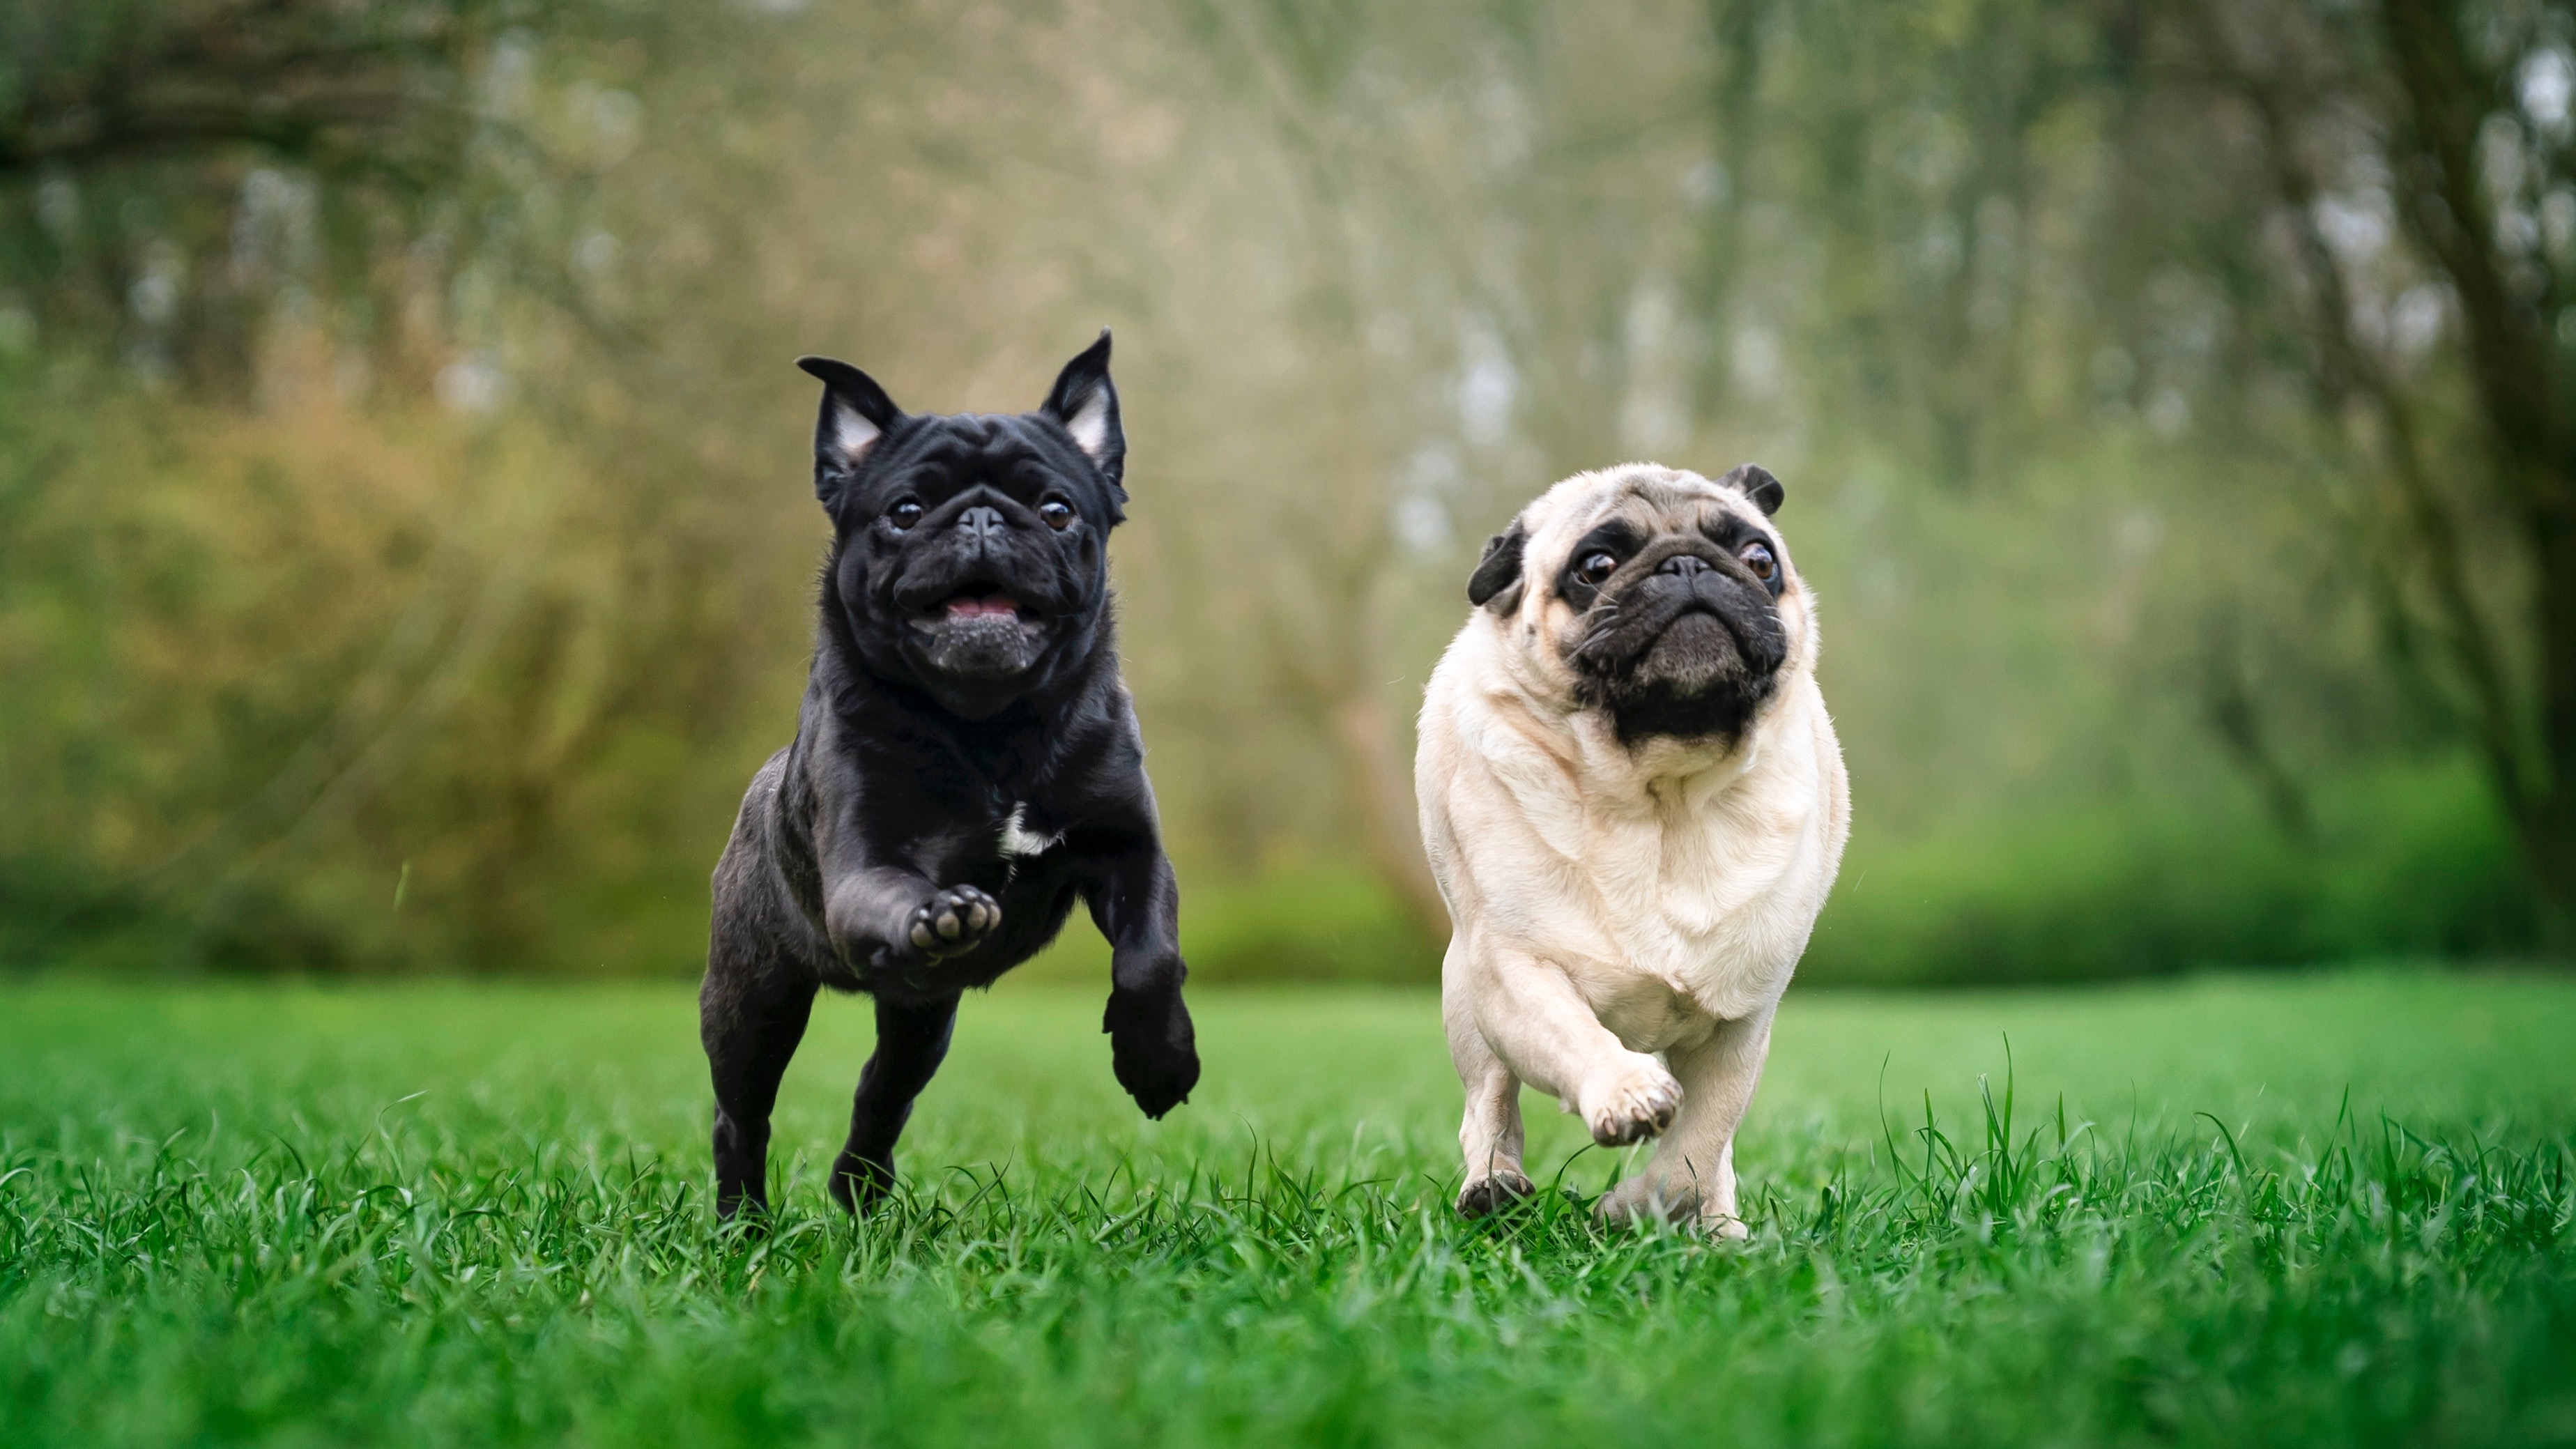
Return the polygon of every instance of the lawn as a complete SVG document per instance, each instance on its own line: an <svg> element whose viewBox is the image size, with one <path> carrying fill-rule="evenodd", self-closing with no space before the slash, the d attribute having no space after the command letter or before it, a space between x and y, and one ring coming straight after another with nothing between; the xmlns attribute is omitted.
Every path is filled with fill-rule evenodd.
<svg viewBox="0 0 2576 1449"><path fill-rule="evenodd" d="M863 1003L826 1002L786 1085L776 1143L788 1190L765 1242L720 1233L707 1213L706 1094L686 989L435 984L338 988L37 982L0 988L0 1444L84 1444L1657 1444L2576 1443L2576 979L2391 970L2040 993L1792 996L1740 1156L1756 1236L1747 1246L1593 1229L1578 1206L1623 1166L1534 1099L1532 1168L1561 1192L1515 1219L1469 1226L1450 1217L1456 1095L1430 994L1342 990L1206 991L1196 1002L1209 1072L1194 1102L1160 1125L1139 1119L1111 1082L1096 993L1025 983L967 1003L953 1057L918 1109L902 1160L911 1199L863 1227L829 1211L819 1181L870 1033Z"/></svg>

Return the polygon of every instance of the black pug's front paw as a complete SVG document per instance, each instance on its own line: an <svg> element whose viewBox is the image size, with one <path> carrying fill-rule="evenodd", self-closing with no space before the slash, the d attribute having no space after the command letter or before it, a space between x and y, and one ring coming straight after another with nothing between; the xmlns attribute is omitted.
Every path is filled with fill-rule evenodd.
<svg viewBox="0 0 2576 1449"><path fill-rule="evenodd" d="M1113 993L1105 1015L1103 1031L1112 1036L1113 1069L1120 1085L1130 1093L1146 1116L1156 1120L1185 1101L1201 1075L1192 1022L1177 992L1162 998L1143 998Z"/></svg>
<svg viewBox="0 0 2576 1449"><path fill-rule="evenodd" d="M1002 909L988 894L972 886L963 885L936 891L907 918L903 935L911 956L919 961L936 962L963 955L982 945L1002 921Z"/></svg>

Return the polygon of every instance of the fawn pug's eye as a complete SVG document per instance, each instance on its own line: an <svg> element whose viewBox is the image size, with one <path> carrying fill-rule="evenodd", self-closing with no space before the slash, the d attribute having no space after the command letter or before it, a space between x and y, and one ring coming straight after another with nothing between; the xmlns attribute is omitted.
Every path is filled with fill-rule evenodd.
<svg viewBox="0 0 2576 1449"><path fill-rule="evenodd" d="M916 500L908 497L899 500L887 510L886 516L897 530L907 530L916 524L924 514L923 506Z"/></svg>
<svg viewBox="0 0 2576 1449"><path fill-rule="evenodd" d="M1764 543L1754 542L1745 545L1739 552L1739 558L1758 579L1767 580L1772 578L1778 568L1771 552Z"/></svg>
<svg viewBox="0 0 2576 1449"><path fill-rule="evenodd" d="M1577 570L1577 578L1588 585L1597 586L1608 578L1617 568L1618 562L1614 555L1605 551L1593 553L1581 561Z"/></svg>
<svg viewBox="0 0 2576 1449"><path fill-rule="evenodd" d="M1042 520L1053 530L1062 531L1070 526L1076 516L1073 508L1061 498L1048 498L1039 507L1038 512Z"/></svg>

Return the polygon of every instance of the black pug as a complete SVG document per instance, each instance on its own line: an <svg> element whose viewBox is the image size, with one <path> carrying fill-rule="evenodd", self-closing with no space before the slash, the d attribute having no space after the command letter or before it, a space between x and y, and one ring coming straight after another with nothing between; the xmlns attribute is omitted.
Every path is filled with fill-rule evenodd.
<svg viewBox="0 0 2576 1449"><path fill-rule="evenodd" d="M858 1082L848 1140L831 1169L830 1192L846 1209L862 1212L892 1186L894 1147L916 1099L946 1055L962 991L986 986L1054 938L1079 892L1114 952L1106 1020L1116 1078L1152 1119L1185 1101L1200 1075L1177 938L1177 892L1143 763L1141 738L1114 652L1104 544L1122 518L1124 442L1106 332L1064 368L1041 409L1022 415L905 415L864 372L829 358L799 360L825 387L816 437L815 490L835 529L821 584L818 641L794 741L755 774L714 877L713 927L700 1021L717 1101L713 1139L720 1214L766 1210L765 1158L776 1091L821 987L873 996L879 1040Z"/></svg>

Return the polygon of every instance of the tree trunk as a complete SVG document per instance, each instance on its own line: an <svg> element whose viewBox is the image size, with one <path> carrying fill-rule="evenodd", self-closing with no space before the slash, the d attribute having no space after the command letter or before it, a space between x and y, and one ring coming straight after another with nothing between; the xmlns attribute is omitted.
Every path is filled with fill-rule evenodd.
<svg viewBox="0 0 2576 1449"><path fill-rule="evenodd" d="M2561 486L2559 506L2535 523L2540 627L2541 753L2547 783L2526 806L2519 833L2534 888L2542 946L2557 957L2576 962L2576 509L2565 506L2566 487Z"/></svg>
<svg viewBox="0 0 2576 1449"><path fill-rule="evenodd" d="M2519 536L2532 571L2527 623L2532 665L2531 695L2495 730L2494 773L2531 879L2545 949L2576 957L2576 423L2565 404L2562 352L2550 335L2551 304L2567 302L2565 283L2553 277L2538 299L2517 291L2498 251L2495 204L2478 183L2476 139L2499 95L2498 77L2484 72L2464 38L2458 6L2442 0L2382 0L2382 34L2402 99L2389 142L2401 214L2426 255L2447 275L2460 302L2468 377L2484 433L2494 495Z"/></svg>
<svg viewBox="0 0 2576 1449"><path fill-rule="evenodd" d="M2330 414L2359 404L2377 416L2388 443L2387 471L2404 525L2400 548L2386 559L2393 576L2419 570L2435 603L2428 631L2466 687L2451 707L2480 755L2525 867L2544 950L2576 960L2576 416L2566 404L2565 360L2549 321L2571 300L2565 279L2552 277L2537 300L2512 282L2497 244L2495 205L2479 184L2476 141L2502 90L2464 41L2457 7L2446 0L2382 0L2377 13L2380 75L2362 77L2359 97L2379 114L2396 211L2419 259L2449 282L2462 318L2462 367L2481 448L2460 458L2438 452L2421 420L2441 414L2353 333L2353 301L2313 219L2322 190L2306 156L2307 124L2336 100L2311 79L2248 63L2212 0L2190 12L2205 51L2257 116L2279 198L2298 226L2320 356L2321 401ZM2471 542L2479 516L2502 522L2531 571L2527 597L2498 617L2482 606L2471 583L2480 567Z"/></svg>

